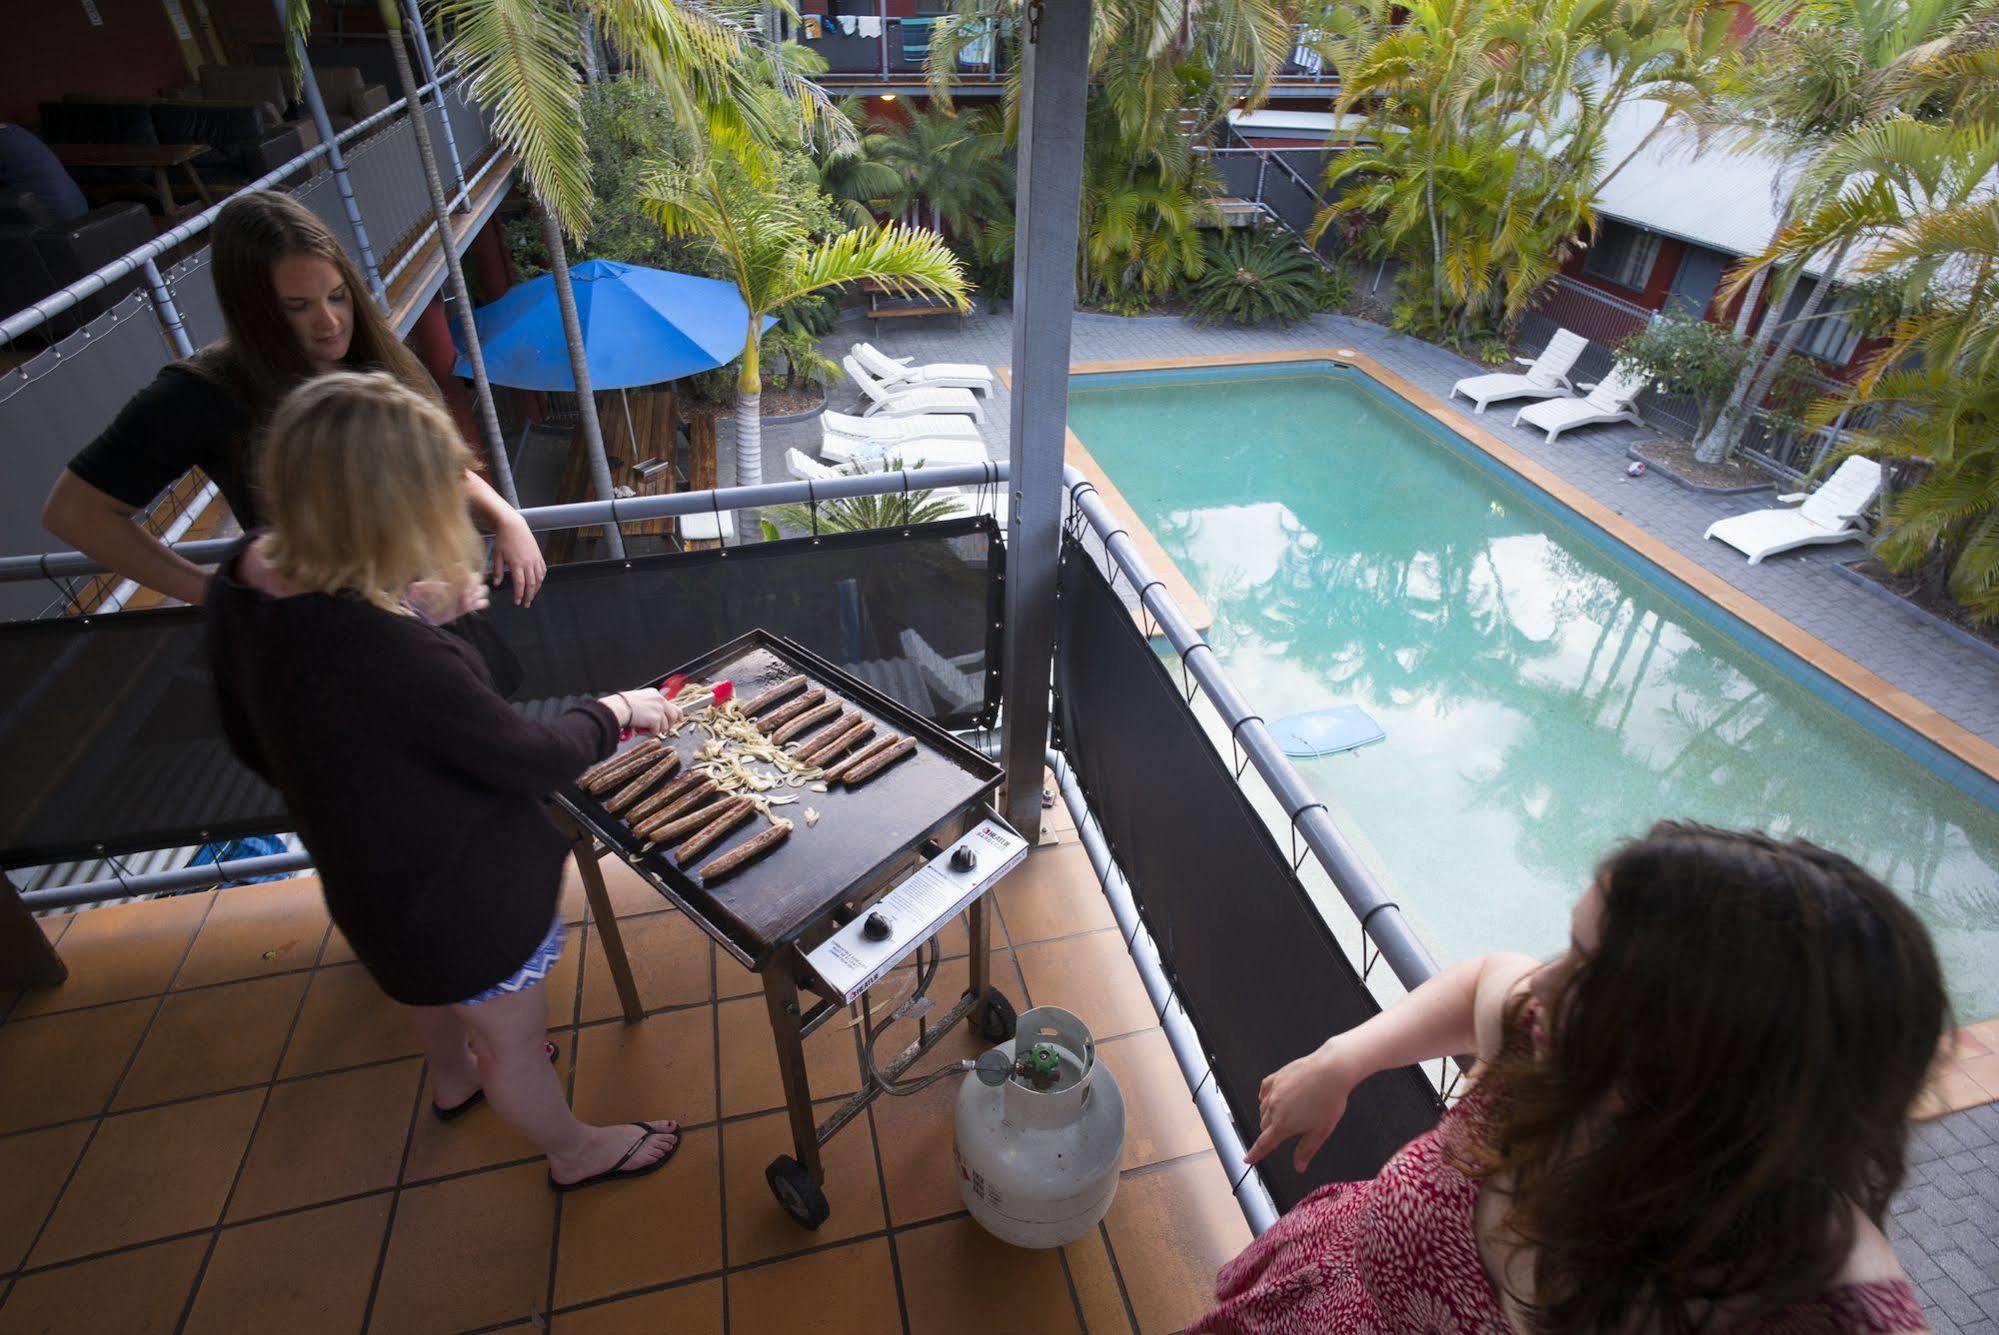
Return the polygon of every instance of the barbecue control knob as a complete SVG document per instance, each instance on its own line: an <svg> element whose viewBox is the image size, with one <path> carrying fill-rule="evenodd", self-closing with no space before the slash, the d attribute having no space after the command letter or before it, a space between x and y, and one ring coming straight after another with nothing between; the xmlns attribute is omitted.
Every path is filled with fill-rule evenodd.
<svg viewBox="0 0 1999 1335"><path fill-rule="evenodd" d="M871 912L864 922L863 933L867 940L878 941L886 940L892 935L891 922L878 912Z"/></svg>
<svg viewBox="0 0 1999 1335"><path fill-rule="evenodd" d="M951 870L962 873L970 872L976 868L978 861L976 851L968 845L961 845L952 852L949 863Z"/></svg>

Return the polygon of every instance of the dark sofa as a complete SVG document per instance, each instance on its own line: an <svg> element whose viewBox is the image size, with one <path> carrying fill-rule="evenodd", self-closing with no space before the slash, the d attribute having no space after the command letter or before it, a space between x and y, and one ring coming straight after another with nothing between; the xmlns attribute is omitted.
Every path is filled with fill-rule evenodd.
<svg viewBox="0 0 1999 1335"><path fill-rule="evenodd" d="M209 149L192 164L204 180L226 186L239 185L267 174L304 150L297 129L281 122L271 124L269 111L258 103L202 100L140 100L67 93L61 100L41 103L41 135L48 143L144 145L200 143ZM149 173L99 167L73 173L88 192L107 193L121 187L150 182Z"/></svg>

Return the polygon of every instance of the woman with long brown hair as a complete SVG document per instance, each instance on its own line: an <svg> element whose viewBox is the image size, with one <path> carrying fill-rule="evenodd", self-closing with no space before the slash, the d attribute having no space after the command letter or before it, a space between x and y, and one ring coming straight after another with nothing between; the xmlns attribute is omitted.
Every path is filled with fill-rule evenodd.
<svg viewBox="0 0 1999 1335"><path fill-rule="evenodd" d="M252 190L231 198L218 213L212 231L212 277L227 333L215 343L163 369L66 468L46 501L42 519L51 532L129 579L186 602L200 604L209 575L131 520L134 514L193 466L215 482L243 530L255 529L261 514L254 477L253 442L288 390L317 375L338 369L384 371L427 398L440 400L436 384L387 323L350 258L315 214L288 194ZM473 468L465 470L463 490L474 515L493 535L493 575L511 577L516 602L530 602L545 576L546 565L527 523Z"/></svg>
<svg viewBox="0 0 1999 1335"><path fill-rule="evenodd" d="M1295 1137L1299 1172L1334 1130L1356 1085L1374 1073L1421 1060L1475 1051L1472 1089L1369 1182L1333 1184L1310 1195L1220 1273L1216 1307L1190 1328L1198 1332L1917 1332L1928 1326L1880 1228L1903 1175L1907 1120L1938 1052L1949 1012L1933 945L1910 909L1857 864L1807 843L1665 821L1609 857L1573 912L1571 948L1551 963L1497 954L1450 967L1385 1011L1266 1078L1260 1092L1262 1132L1246 1157L1254 1163Z"/></svg>

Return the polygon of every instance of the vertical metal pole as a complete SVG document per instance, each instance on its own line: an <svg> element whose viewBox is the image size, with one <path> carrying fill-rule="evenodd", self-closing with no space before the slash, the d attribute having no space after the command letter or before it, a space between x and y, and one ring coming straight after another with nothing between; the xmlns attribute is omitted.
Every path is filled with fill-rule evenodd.
<svg viewBox="0 0 1999 1335"><path fill-rule="evenodd" d="M176 304L153 258L147 257L142 267L154 308L165 327L168 338L179 357L189 356L195 350Z"/></svg>
<svg viewBox="0 0 1999 1335"><path fill-rule="evenodd" d="M1077 246L1091 11L1089 0L1031 0L1027 7L1018 153L1010 446L1011 507L1007 570L1003 742L1008 818L1031 844L1038 838L1041 816L1040 796L1047 732Z"/></svg>
<svg viewBox="0 0 1999 1335"><path fill-rule="evenodd" d="M360 262L377 303L386 311L389 305L386 290L380 276L380 268L368 237L344 158L315 78L303 40L293 38L301 71L300 88L320 138L327 148L327 161L354 237ZM287 30L286 0L273 0L281 33Z"/></svg>
<svg viewBox="0 0 1999 1335"><path fill-rule="evenodd" d="M883 79L887 79L891 70L890 47L890 22L887 0L880 0L878 7L880 17L879 52L878 56Z"/></svg>
<svg viewBox="0 0 1999 1335"><path fill-rule="evenodd" d="M406 26L414 43L426 83L432 85L434 103L439 113L439 120L455 189L453 208L461 210L470 205L463 168L445 99L444 89L438 85L438 74L417 0L407 0L408 22Z"/></svg>
<svg viewBox="0 0 1999 1335"><path fill-rule="evenodd" d="M1259 205L1264 204L1264 194L1269 160L1263 151L1258 150L1258 168L1256 181L1254 202Z"/></svg>

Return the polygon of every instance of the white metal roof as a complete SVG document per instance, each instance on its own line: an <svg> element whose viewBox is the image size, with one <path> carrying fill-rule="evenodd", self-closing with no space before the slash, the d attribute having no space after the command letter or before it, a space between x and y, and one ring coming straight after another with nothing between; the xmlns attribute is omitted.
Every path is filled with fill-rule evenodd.
<svg viewBox="0 0 1999 1335"><path fill-rule="evenodd" d="M1685 129L1676 125L1664 129L1600 190L1596 203L1598 214L1738 256L1760 253L1775 234L1782 173L1778 160L1713 146L1697 149ZM1663 110L1657 103L1637 102L1623 105L1611 119L1603 160L1607 171L1631 153L1658 122Z"/></svg>

